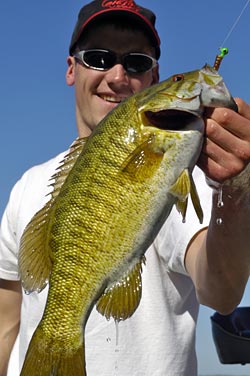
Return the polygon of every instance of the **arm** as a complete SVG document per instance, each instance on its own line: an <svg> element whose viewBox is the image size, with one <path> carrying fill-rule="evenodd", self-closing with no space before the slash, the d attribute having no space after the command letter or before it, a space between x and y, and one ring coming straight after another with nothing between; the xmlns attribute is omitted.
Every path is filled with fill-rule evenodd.
<svg viewBox="0 0 250 376"><path fill-rule="evenodd" d="M7 372L8 363L11 351L15 341L19 329L20 315L20 310L22 298L21 291L21 286L20 282L16 281L9 281L0 279L0 350L0 376L6 376Z"/></svg>
<svg viewBox="0 0 250 376"><path fill-rule="evenodd" d="M218 208L218 190L214 190L211 219L208 229L204 230L192 239L187 250L186 259L186 266L195 285L199 301L203 304L207 305L224 314L231 312L240 302L249 276L250 260L250 166L250 106L238 99L239 114L227 109L217 109L208 115L206 122L206 137L202 153L199 161L199 165L208 177L222 184L222 195L223 207ZM218 218L222 220L221 224L217 223Z"/></svg>

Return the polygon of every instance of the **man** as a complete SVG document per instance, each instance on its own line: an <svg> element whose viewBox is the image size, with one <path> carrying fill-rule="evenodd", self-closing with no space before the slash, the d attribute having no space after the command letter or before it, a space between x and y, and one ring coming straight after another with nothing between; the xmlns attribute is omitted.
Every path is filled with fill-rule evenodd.
<svg viewBox="0 0 250 376"><path fill-rule="evenodd" d="M198 302L205 304L223 313L227 313L234 309L240 301L248 278L250 257L249 244L250 225L249 221L250 207L244 203L250 198L238 175L248 165L250 158L250 108L243 100L237 99L239 114L227 109L217 109L206 115L206 137L199 161L199 165L214 187L213 202L211 190L206 184L201 171L197 168L194 174L205 213L204 225L199 225L190 207L186 223L182 224L180 217L174 209L146 255L147 263L142 275L143 292L140 306L132 317L116 326L112 321L108 321L93 310L86 325L86 366L88 375L125 375L196 376L197 369L194 345L195 339L195 326L198 310ZM159 78L157 60L160 54L160 40L154 25L154 14L131 1L118 2L96 0L82 8L71 40L66 77L67 85L75 85L76 119L79 137L89 136L103 117L123 99L157 82ZM0 376L5 376L10 352L19 330L19 360L21 368L29 341L42 315L46 301L47 289L38 294L24 295L22 299L17 263L19 241L25 226L36 211L42 207L48 198L48 182L62 158L62 154L48 162L29 170L15 186L3 217L0 242ZM223 189L223 207L217 206L219 183L236 176ZM11 358L8 375L14 376L14 364L16 358ZM131 53L141 54L131 60ZM222 219L223 226L219 225L217 219ZM21 324L19 328L21 302Z"/></svg>

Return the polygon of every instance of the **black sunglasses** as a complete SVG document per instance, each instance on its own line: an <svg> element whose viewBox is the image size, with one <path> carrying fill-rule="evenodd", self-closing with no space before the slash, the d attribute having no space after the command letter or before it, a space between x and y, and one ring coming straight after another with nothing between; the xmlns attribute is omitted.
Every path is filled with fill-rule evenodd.
<svg viewBox="0 0 250 376"><path fill-rule="evenodd" d="M83 63L86 67L101 71L105 71L110 69L116 64L120 63L128 74L133 74L144 73L152 69L157 66L157 60L150 56L142 53L133 52L122 55L118 55L112 51L100 49L91 49L87 50L83 50L76 53L74 57Z"/></svg>

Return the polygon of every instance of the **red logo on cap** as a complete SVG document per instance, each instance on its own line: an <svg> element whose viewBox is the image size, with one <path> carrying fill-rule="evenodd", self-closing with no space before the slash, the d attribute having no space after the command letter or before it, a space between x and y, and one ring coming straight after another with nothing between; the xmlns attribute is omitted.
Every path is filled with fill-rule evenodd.
<svg viewBox="0 0 250 376"><path fill-rule="evenodd" d="M133 0L104 0L102 3L102 7L115 8L124 8L133 10L137 12L140 10L140 7L139 7L135 4Z"/></svg>

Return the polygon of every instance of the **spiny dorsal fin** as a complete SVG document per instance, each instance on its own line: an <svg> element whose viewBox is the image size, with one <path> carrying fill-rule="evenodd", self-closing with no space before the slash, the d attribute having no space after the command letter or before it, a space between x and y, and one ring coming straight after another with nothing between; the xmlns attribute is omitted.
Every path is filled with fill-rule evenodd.
<svg viewBox="0 0 250 376"><path fill-rule="evenodd" d="M26 292L38 291L39 292L44 289L48 282L52 265L49 245L47 244L48 222L50 211L57 196L68 174L82 150L86 142L86 139L78 139L73 145L70 152L65 157L61 164L52 178L55 182L50 185L54 187L54 189L51 193L51 198L42 209L35 214L25 229L21 239L19 258L19 271L23 287Z"/></svg>
<svg viewBox="0 0 250 376"><path fill-rule="evenodd" d="M50 180L54 181L49 186L53 187L53 191L50 193L52 197L51 199L53 200L58 196L59 192L73 166L81 153L86 143L88 138L77 138L71 147L71 148L69 152L60 163L60 165L57 169L56 173L52 176Z"/></svg>
<svg viewBox="0 0 250 376"><path fill-rule="evenodd" d="M140 302L141 296L141 284L142 263L145 263L145 258L143 257L134 267L131 271L126 273L121 280L115 283L105 291L98 301L96 307L99 312L109 320L112 316L115 321L119 321L124 320L130 317L134 313L138 306Z"/></svg>

